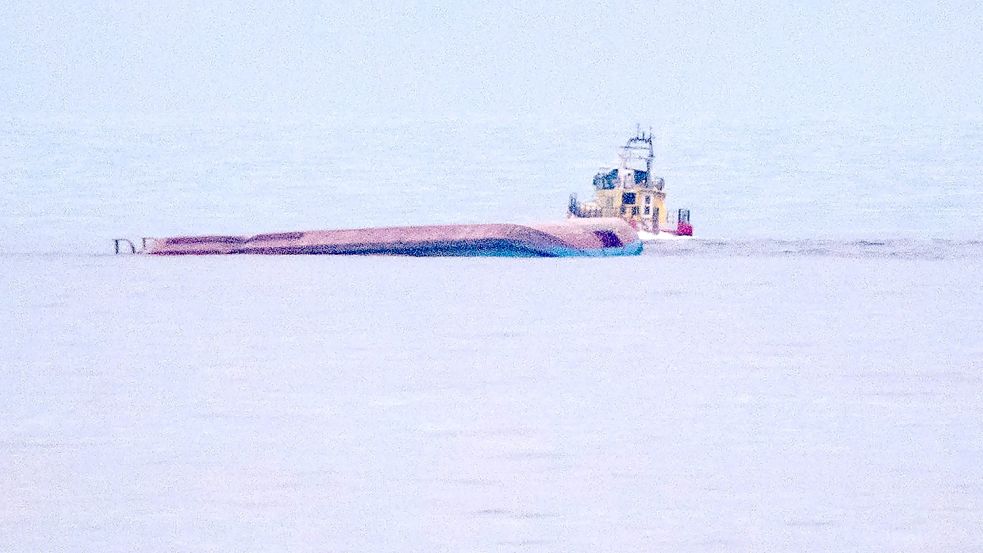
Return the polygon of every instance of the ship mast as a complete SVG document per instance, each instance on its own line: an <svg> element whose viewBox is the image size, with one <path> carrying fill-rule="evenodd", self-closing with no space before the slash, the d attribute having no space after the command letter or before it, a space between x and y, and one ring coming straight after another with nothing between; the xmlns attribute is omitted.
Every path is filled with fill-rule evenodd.
<svg viewBox="0 0 983 553"><path fill-rule="evenodd" d="M630 160L632 156L632 150L647 150L647 155L645 160L646 166L646 179L645 186L650 187L654 184L654 180L652 176L652 167L654 159L654 146L653 135L650 127L648 135L640 129L640 125L636 125L636 137L630 138L625 147L625 154L623 158L626 162Z"/></svg>

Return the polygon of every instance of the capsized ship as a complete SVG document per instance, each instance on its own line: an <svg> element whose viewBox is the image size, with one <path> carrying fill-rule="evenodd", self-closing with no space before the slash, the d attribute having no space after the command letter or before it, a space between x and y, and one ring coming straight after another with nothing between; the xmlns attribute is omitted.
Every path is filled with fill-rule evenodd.
<svg viewBox="0 0 983 553"><path fill-rule="evenodd" d="M251 254L258 255L368 255L545 257L610 256L638 255L642 250L642 241L672 236L692 236L688 209L680 209L674 214L668 213L665 203L664 180L651 174L654 155L652 134L637 132L622 149L619 166L605 168L594 177L595 196L590 203L579 203L575 194L571 195L567 220L558 223L528 225L501 224L441 225L285 232L250 235L215 235L142 238L140 249L131 241L122 237L114 240L115 252L166 256Z"/></svg>
<svg viewBox="0 0 983 553"><path fill-rule="evenodd" d="M322 255L479 256L518 257L565 257L638 255L642 250L642 244L636 231L621 218L596 218L535 225L500 224L446 225L302 231L239 236L231 235L183 236L164 238L143 238L140 250L130 239L114 239L116 253L136 253L152 255L216 255L239 254L282 255L312 254Z"/></svg>
<svg viewBox="0 0 983 553"><path fill-rule="evenodd" d="M665 202L664 179L653 175L652 170L654 151L652 134L638 131L635 137L630 138L619 154L620 162L616 167L604 167L594 176L593 183L595 189L593 201L580 204L575 193L570 196L567 216L572 219L621 218L635 229L643 241L680 236L693 236L689 209L679 209L674 213L669 213Z"/></svg>

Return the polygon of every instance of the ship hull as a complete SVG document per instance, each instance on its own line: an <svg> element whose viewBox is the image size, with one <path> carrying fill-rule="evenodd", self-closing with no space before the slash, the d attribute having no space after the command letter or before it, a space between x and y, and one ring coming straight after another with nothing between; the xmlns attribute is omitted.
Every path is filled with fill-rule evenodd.
<svg viewBox="0 0 983 553"><path fill-rule="evenodd" d="M588 222L571 222L541 225L490 224L482 225L446 225L293 232L244 236L189 236L152 239L144 253L152 255L372 255L480 257L592 257L638 255L643 248L637 233L626 223L619 219L598 219Z"/></svg>

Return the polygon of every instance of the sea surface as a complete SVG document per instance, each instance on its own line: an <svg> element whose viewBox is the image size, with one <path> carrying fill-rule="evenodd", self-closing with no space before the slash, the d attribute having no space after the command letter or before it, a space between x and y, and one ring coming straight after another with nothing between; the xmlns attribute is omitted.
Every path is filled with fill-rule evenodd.
<svg viewBox="0 0 983 553"><path fill-rule="evenodd" d="M535 121L475 116L434 120L342 117L2 115L0 119L0 551L618 552L623 551L981 551L983 541L983 119L923 120L860 117L654 120L658 174L666 178L669 206L691 208L697 239L651 244L640 257L596 259L321 257L154 258L112 255L112 238L437 223L550 221L563 216L569 192L589 198L592 176L634 129L634 123L591 118Z"/></svg>

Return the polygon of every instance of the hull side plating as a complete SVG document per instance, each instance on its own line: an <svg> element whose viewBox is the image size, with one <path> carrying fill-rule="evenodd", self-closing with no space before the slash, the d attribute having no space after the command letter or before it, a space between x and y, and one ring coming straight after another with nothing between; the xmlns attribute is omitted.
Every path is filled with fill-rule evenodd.
<svg viewBox="0 0 983 553"><path fill-rule="evenodd" d="M241 236L191 236L153 239L145 253L153 255L218 255L241 254L266 255L368 255L502 257L590 257L636 255L641 252L642 244L634 230L621 219L596 219L591 221L582 221L543 225L488 224L484 225L448 225L295 232Z"/></svg>

